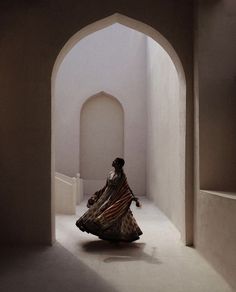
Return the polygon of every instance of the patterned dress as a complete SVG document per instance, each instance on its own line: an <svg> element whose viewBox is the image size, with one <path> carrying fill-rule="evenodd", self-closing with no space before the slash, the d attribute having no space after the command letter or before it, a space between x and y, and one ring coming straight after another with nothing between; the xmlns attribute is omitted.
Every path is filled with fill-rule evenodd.
<svg viewBox="0 0 236 292"><path fill-rule="evenodd" d="M113 172L110 172L107 179L106 185L100 190L96 192L88 202L88 206L89 210L77 220L76 225L81 230L95 235L102 239L112 241L125 241L130 242L138 239L142 232L136 222L130 209L131 202L136 199L132 193L127 182L126 175L122 173L118 175Z"/></svg>

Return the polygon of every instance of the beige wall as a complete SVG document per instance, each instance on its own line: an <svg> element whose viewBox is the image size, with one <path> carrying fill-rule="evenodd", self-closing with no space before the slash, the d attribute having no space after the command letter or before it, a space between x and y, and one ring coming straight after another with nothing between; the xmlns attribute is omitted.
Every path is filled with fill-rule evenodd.
<svg viewBox="0 0 236 292"><path fill-rule="evenodd" d="M236 103L235 94L236 90L235 76L236 60L235 56L236 48L236 1L199 1L196 23L195 88L195 114L196 136L195 169L196 173L195 188L195 227L194 242L197 249L232 285L236 290L236 230L235 226L236 202L236 182L235 175L236 157L235 153L236 137ZM229 191L234 192L230 195L223 195ZM211 191L200 191L200 189L206 189Z"/></svg>
<svg viewBox="0 0 236 292"><path fill-rule="evenodd" d="M209 189L227 191L236 191L236 181L235 177L236 165L235 145L236 137L235 125L236 107L236 100L235 96L236 86L235 76L236 56L236 18L236 3L232 0L225 0L212 3L209 1L200 1L199 9L198 30L198 49L199 71L199 94L200 98L199 102L200 110L199 120L200 138L200 187L203 189Z"/></svg>
<svg viewBox="0 0 236 292"><path fill-rule="evenodd" d="M3 0L1 4L0 16L1 22L0 30L1 62L0 70L1 100L0 128L1 134L1 196L0 213L1 225L0 242L17 243L50 243L52 238L51 209L51 75L56 58L63 46L71 36L87 25L117 12L138 20L149 25L166 37L173 46L182 61L187 78L187 181L186 185L187 193L186 202L191 201L192 189L192 155L191 140L192 101L192 2L170 0L144 1L128 0L124 2L105 1L90 1L90 5L85 1L77 1L73 0L63 1L34 2L8 1Z"/></svg>
<svg viewBox="0 0 236 292"><path fill-rule="evenodd" d="M147 108L148 112L147 133L147 193L148 197L152 198L159 208L167 215L180 231L183 238L185 237L185 96L181 96L180 91L181 86L175 66L166 51L151 39L147 39Z"/></svg>
<svg viewBox="0 0 236 292"><path fill-rule="evenodd" d="M121 104L114 98L102 93L92 97L86 101L81 110L80 121L80 175L85 180L105 180L110 169L112 169L112 161L117 157L124 157L124 113Z"/></svg>

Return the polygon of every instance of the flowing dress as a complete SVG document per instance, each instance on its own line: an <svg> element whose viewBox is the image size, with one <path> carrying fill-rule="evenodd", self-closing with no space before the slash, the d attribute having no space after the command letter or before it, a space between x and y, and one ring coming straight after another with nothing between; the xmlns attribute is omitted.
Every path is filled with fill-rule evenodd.
<svg viewBox="0 0 236 292"><path fill-rule="evenodd" d="M89 210L77 220L76 225L81 230L95 235L102 239L112 241L125 241L130 242L138 239L142 232L136 222L130 209L132 201L136 200L127 182L126 176L123 172L117 176L113 171L109 173L106 184L102 189L96 192L88 202L88 206ZM91 200L93 204L90 204Z"/></svg>

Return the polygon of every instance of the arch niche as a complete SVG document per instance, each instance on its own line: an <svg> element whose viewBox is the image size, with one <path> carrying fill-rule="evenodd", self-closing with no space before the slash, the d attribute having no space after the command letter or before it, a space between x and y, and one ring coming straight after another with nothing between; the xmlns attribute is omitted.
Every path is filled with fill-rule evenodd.
<svg viewBox="0 0 236 292"><path fill-rule="evenodd" d="M123 107L117 98L105 92L100 92L89 97L83 104L80 111L80 155L79 153L80 174L84 182L84 193L89 194L94 193L104 182L104 178L107 174L107 169L109 169L112 160L116 157L124 157L124 112Z"/></svg>
<svg viewBox="0 0 236 292"><path fill-rule="evenodd" d="M184 118L182 121L182 126L184 130L184 162L184 181L185 189L183 197L184 210L182 215L184 224L180 231L182 239L186 245L192 245L193 241L193 194L192 177L188 172L192 173L193 166L192 153L190 149L192 142L186 134L188 132L187 129L192 128L192 125L187 125L191 122L186 119L186 82L184 70L180 59L172 46L168 40L155 29L144 23L117 13L86 26L71 37L64 46L57 57L56 61L53 68L52 77L52 178L54 174L55 152L54 147L54 92L56 76L60 66L64 58L73 47L76 44L85 37L92 33L107 27L113 24L118 23L142 33L156 41L165 51L171 59L177 72L179 83L179 94L182 111ZM54 192L53 179L52 182L52 230L55 230ZM188 173L188 179L186 179L187 175Z"/></svg>

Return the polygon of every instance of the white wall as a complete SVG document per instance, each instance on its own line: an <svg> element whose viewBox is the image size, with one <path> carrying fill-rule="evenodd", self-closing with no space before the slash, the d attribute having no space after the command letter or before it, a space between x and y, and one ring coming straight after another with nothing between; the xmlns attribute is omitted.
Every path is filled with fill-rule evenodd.
<svg viewBox="0 0 236 292"><path fill-rule="evenodd" d="M185 104L180 100L179 91L179 83L177 73L173 63L165 51L155 42L149 38L147 40L147 100L148 121L147 150L147 195L155 201L156 203L172 221L176 225L179 230L183 232L184 228L184 163L185 151L184 147L185 133L184 127L185 115Z"/></svg>
<svg viewBox="0 0 236 292"><path fill-rule="evenodd" d="M145 55L146 53L146 37L142 34L119 24L115 24L86 37L76 44L63 61L56 76L55 89L55 108L56 162L56 171L72 176L79 172L79 155L80 151L79 146L79 130L80 112L82 105L87 98L99 92L104 91L116 97L121 103L124 109L125 120L124 137L124 158L126 162L125 168L130 186L136 194L141 195L145 193L146 184L145 180L146 168L146 63Z"/></svg>
<svg viewBox="0 0 236 292"><path fill-rule="evenodd" d="M104 183L104 179L107 175L107 171L112 168L111 163L115 157L124 157L124 114L122 106L115 98L104 93L100 93L88 99L83 106L81 110L80 131L80 174L84 181L84 190L85 194L90 194L94 192Z"/></svg>

